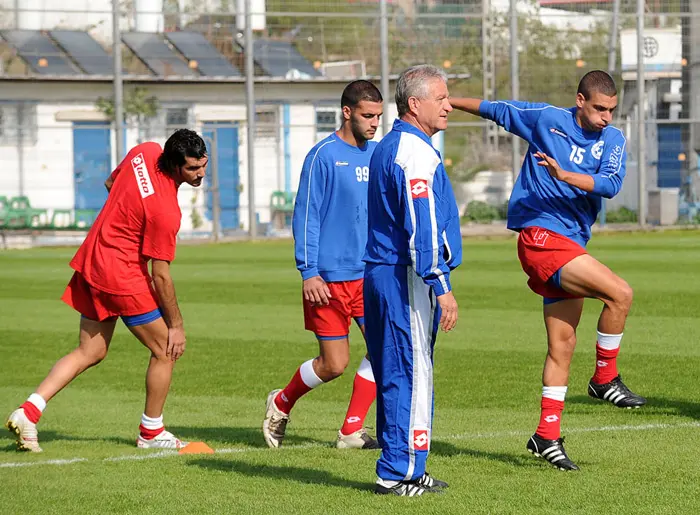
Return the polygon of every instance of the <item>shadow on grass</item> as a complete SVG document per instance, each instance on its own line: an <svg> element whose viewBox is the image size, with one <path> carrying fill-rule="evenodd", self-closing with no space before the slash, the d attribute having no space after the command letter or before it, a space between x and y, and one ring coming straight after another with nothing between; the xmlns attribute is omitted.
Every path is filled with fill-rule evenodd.
<svg viewBox="0 0 700 515"><path fill-rule="evenodd" d="M44 443L58 441L91 442L98 442L113 443L130 447L135 447L136 437L132 438L126 438L113 436L95 437L78 436L65 434L50 430L44 431L39 430L39 441L40 445ZM7 452L16 452L16 439L14 434L5 431L0 433L0 444L5 443L9 444L0 448L0 450Z"/></svg>
<svg viewBox="0 0 700 515"><path fill-rule="evenodd" d="M451 457L460 456L473 458L490 461L499 461L517 467L539 467L539 462L526 452L523 445L523 454L514 454L490 452L458 447L451 443L445 441L435 440L431 442L431 455L445 457Z"/></svg>
<svg viewBox="0 0 700 515"><path fill-rule="evenodd" d="M235 460L222 460L211 458L189 460L188 465L201 467L209 470L235 473L250 477L259 477L276 480L282 479L307 484L320 485L338 487L367 491L372 490L374 486L373 483L364 483L350 480L334 475L328 471L304 467L280 466L247 463Z"/></svg>
<svg viewBox="0 0 700 515"><path fill-rule="evenodd" d="M700 420L700 403L691 401L670 399L659 397L647 396L647 404L639 409L629 410L642 415L647 411L653 411L654 414L664 413L670 415L675 415ZM613 408L612 404L583 395L574 395L567 398L567 403L573 403L585 405L596 405L605 408ZM614 408L618 410L623 408Z"/></svg>
<svg viewBox="0 0 700 515"><path fill-rule="evenodd" d="M243 445L262 448L267 447L262 433L262 429L257 427L253 428L247 427L200 427L168 426L167 429L180 438L186 441L222 442L226 444ZM333 442L317 440L307 437L288 434L283 441L285 445L306 445L311 444L321 446L331 446Z"/></svg>

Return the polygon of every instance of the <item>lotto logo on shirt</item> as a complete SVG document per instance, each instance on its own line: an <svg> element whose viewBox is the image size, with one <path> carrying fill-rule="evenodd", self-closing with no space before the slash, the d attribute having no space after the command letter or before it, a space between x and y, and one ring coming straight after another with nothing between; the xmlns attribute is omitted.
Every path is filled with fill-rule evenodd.
<svg viewBox="0 0 700 515"><path fill-rule="evenodd" d="M428 188L427 181L423 179L414 179L410 181L412 199L422 198L428 198Z"/></svg>
<svg viewBox="0 0 700 515"><path fill-rule="evenodd" d="M154 189L151 181L147 167L144 161L143 154L140 153L131 160L132 166L142 198L146 198L154 193Z"/></svg>
<svg viewBox="0 0 700 515"><path fill-rule="evenodd" d="M424 429L420 430L413 430L413 445L415 450L422 451L427 451L429 448L429 443L428 430Z"/></svg>

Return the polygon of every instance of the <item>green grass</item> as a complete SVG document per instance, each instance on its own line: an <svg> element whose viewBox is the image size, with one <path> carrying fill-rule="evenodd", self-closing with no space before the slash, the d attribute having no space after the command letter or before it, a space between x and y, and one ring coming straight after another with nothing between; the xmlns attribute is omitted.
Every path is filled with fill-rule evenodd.
<svg viewBox="0 0 700 515"><path fill-rule="evenodd" d="M563 425L569 454L582 467L581 473L561 473L525 452L524 446L539 417L540 374L545 352L540 299L528 291L515 254L515 241L464 241L464 264L452 277L461 317L456 331L438 338L435 368L436 413L429 471L452 485L446 494L418 499L382 498L372 495L376 452L340 451L331 448L346 408L354 371L364 352L360 334L353 328L350 373L304 397L295 408L283 450L266 449L260 430L268 390L284 385L299 364L317 353L314 337L304 331L300 302L300 279L294 267L291 242L244 243L214 246L181 246L173 270L186 324L188 348L176 371L165 415L168 428L185 439L202 440L227 454L157 457L152 451L139 452L133 445L143 404L143 383L148 354L120 323L106 362L82 375L50 403L40 425L41 455L16 454L10 433L0 433L0 505L5 513L300 513L305 515L339 513L533 513L697 513L700 509L700 401L699 388L700 232L655 234L596 235L590 251L628 281L636 292L619 362L626 383L650 399L643 410L622 410L590 400L584 393L594 365L595 327L600 305L588 300L580 328ZM58 358L73 348L77 340L78 316L58 300L71 274L67 264L75 249L39 249L0 252L0 416L5 416L28 396ZM78 459L83 460L58 465L48 461ZM367 421L373 426L374 408Z"/></svg>

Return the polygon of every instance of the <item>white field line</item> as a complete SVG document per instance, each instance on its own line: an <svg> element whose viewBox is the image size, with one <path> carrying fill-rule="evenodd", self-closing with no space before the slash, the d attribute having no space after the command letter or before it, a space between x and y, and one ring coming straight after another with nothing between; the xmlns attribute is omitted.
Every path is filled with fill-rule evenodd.
<svg viewBox="0 0 700 515"><path fill-rule="evenodd" d="M563 432L567 434L574 433L603 432L630 431L644 431L696 427L700 427L700 421L689 422L676 424L660 423L655 423L639 425L626 425L574 428L567 428ZM448 435L442 438L450 440L463 440L482 439L497 438L519 436L532 436L532 431L513 430L497 432Z"/></svg>
<svg viewBox="0 0 700 515"><path fill-rule="evenodd" d="M12 462L0 463L0 468L13 468L46 465L60 466L86 462L111 462L138 461L165 458L179 455L177 450L163 450L155 453L125 455L98 459L76 458L26 462ZM609 432L630 431L647 431L700 427L700 421L675 424L661 423L637 425L626 425L572 428L567 429L565 433ZM467 440L497 438L531 435L531 431L507 431L483 433L468 433L443 436L442 438L448 440ZM263 447L255 448L225 448L215 449L215 454L244 454L257 452L268 451L268 449ZM303 444L305 445L287 446L270 452L279 452L328 447L326 444ZM190 457L195 455L185 455Z"/></svg>

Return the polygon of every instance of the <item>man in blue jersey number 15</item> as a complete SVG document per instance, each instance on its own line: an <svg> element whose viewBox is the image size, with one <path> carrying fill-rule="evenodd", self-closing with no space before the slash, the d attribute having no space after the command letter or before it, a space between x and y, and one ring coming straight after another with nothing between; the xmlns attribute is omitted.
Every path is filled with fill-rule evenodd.
<svg viewBox="0 0 700 515"><path fill-rule="evenodd" d="M560 424L568 382L570 365L576 342L576 329L582 313L584 298L598 298L604 305L597 326L596 367L588 386L589 395L622 408L636 408L646 404L646 399L628 390L617 371L616 359L633 295L631 287L608 268L587 253L585 247L604 198L612 198L620 191L625 173L626 141L623 132L609 124L618 103L616 85L605 71L593 71L586 74L579 83L575 107L566 109L545 104L510 101L486 101L465 98L451 99L453 107L491 120L530 144L509 201L507 228L519 232L518 254L530 288L544 298L544 317L549 349L544 364L540 422L526 449L563 470L579 470L565 452L560 435Z"/></svg>
<svg viewBox="0 0 700 515"><path fill-rule="evenodd" d="M349 330L353 317L364 335L363 256L367 239L367 197L370 159L377 143L370 141L375 135L383 109L383 99L378 89L369 81L357 80L347 85L342 93L341 102L343 121L339 129L315 145L307 155L303 166L293 214L293 231L296 263L303 280L303 303L305 328L315 334L320 346L320 355L301 364L284 390L274 390L268 395L263 430L268 447L277 448L282 444L291 409L299 398L313 389L340 376L349 363ZM370 362L364 357L353 381L353 390L345 420L338 434L336 446L340 448L377 449L379 444L363 428L365 417L376 396L376 385Z"/></svg>

